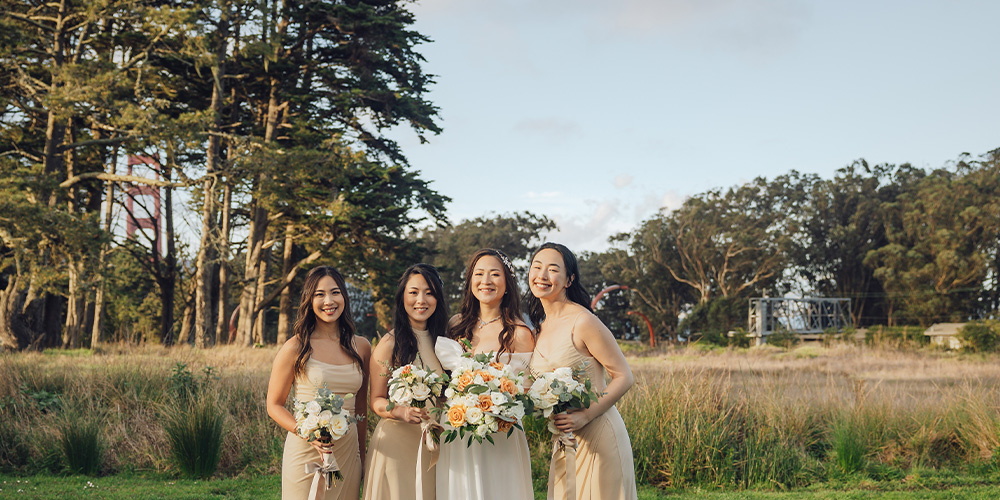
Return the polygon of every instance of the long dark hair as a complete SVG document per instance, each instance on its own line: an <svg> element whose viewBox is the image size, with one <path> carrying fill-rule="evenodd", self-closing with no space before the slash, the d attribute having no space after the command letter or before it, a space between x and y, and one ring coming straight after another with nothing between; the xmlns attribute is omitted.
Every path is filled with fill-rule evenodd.
<svg viewBox="0 0 1000 500"><path fill-rule="evenodd" d="M356 329L353 319L345 280L337 270L328 266L319 266L310 270L306 275L296 319L293 328L294 337L298 339L300 344L298 356L293 366L293 372L296 377L304 371L304 366L312 352L310 340L316 326L317 320L312 308L312 300L318 286L320 279L327 276L332 277L340 289L344 302L344 309L338 319L340 345L354 360L359 369L363 369L363 361L354 345L354 338Z"/></svg>
<svg viewBox="0 0 1000 500"><path fill-rule="evenodd" d="M500 305L501 322L503 327L498 337L500 349L496 357L505 352L512 353L516 327L522 324L520 304L517 296L519 291L518 284L508 257L501 251L494 249L481 249L472 256L466 270L459 321L451 327L448 334L450 338L471 340L475 328L479 320L480 310L479 300L472 294L471 279L476 265L480 259L486 256L493 256L501 262L506 289Z"/></svg>
<svg viewBox="0 0 1000 500"><path fill-rule="evenodd" d="M395 296L394 329L394 345L392 357L392 366L397 367L412 363L418 351L417 341L404 306L404 298L406 291L406 286L411 276L418 275L422 276L428 285L437 303L434 311L426 323L433 343L435 343L438 337L446 335L448 319L448 310L443 291L442 281L436 269L428 264L420 263L410 267L405 271L400 279Z"/></svg>
<svg viewBox="0 0 1000 500"><path fill-rule="evenodd" d="M567 277L571 282L566 290L567 298L592 312L591 305L591 297L584 287L580 276L577 258L567 247L561 244L550 242L546 242L532 253L531 262L540 251L547 249L554 249L560 253L564 262L564 267ZM540 331L541 322L545 320L545 313L540 300L533 295L529 287L524 296L525 305L528 315L536 334Z"/></svg>

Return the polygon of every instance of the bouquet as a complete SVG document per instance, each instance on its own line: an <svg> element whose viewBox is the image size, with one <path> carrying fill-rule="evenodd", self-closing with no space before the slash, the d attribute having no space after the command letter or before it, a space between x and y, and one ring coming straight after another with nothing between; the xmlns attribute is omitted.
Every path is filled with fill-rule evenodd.
<svg viewBox="0 0 1000 500"><path fill-rule="evenodd" d="M448 380L447 376L423 369L411 364L407 364L392 371L388 384L389 400L386 411L390 410L397 405L406 405L417 408L426 408L433 398L441 394Z"/></svg>
<svg viewBox="0 0 1000 500"><path fill-rule="evenodd" d="M599 396L594 390L583 366L575 368L562 367L550 372L543 373L536 377L527 393L533 408L532 414L548 419L548 430L554 434L562 434L554 425L554 415L573 409L587 409Z"/></svg>
<svg viewBox="0 0 1000 500"><path fill-rule="evenodd" d="M465 439L468 434L467 446L471 446L473 438L481 444L484 439L494 444L491 434L495 432L507 432L508 437L514 428L521 429L520 422L525 412L525 398L523 391L523 374L514 372L508 365L492 361L492 353L475 355L467 354L460 366L452 372L452 377L445 394L447 400L444 409L448 422L453 427L444 432L445 442L450 442L458 437Z"/></svg>
<svg viewBox="0 0 1000 500"><path fill-rule="evenodd" d="M350 424L361 419L351 416L349 411L343 408L345 400L354 397L350 393L343 398L324 387L317 390L314 400L306 402L294 401L294 415L296 422L295 433L309 442L318 441L326 443L332 443L347 434ZM342 481L343 477L332 453L323 453L323 464L315 463L307 464L306 471L315 475L310 498L314 497L317 490L320 476L325 477L327 490L332 485L334 477Z"/></svg>
<svg viewBox="0 0 1000 500"><path fill-rule="evenodd" d="M553 436L553 459L550 464L550 477L557 477L561 473L567 478L566 487L566 498L576 498L576 484L574 471L576 470L576 440L572 433L564 433L555 426L554 415L572 409L584 409L589 407L599 396L593 389L585 370L585 364L575 368L561 367L551 372L546 372L537 376L528 391L528 395L532 409L532 414L544 417L549 421L547 427ZM564 453L563 471L557 470L557 464L561 462L555 459L557 453ZM548 498L554 498L554 482L550 481L549 485Z"/></svg>

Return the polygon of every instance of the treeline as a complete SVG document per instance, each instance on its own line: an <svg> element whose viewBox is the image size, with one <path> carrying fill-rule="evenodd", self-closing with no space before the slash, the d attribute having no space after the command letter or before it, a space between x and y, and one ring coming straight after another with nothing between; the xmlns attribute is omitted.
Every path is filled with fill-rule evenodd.
<svg viewBox="0 0 1000 500"><path fill-rule="evenodd" d="M57 0L53 2L0 0L0 347L11 349L96 345L103 334L131 335L168 344L187 340L198 346L227 341L248 345L265 341L264 309L278 307L278 337L287 335L294 300L288 287L306 266L333 262L366 288L383 317L393 277L421 253L410 235L422 220L443 225L446 199L408 166L400 147L385 134L392 128L408 127L421 137L439 132L437 109L424 97L432 78L423 72L417 46L428 39L412 29L413 18L404 1L327 0L318 2L217 0L178 2ZM156 229L122 242L113 238L112 211L123 210L133 222L154 217L156 209L135 195L137 186L161 188L162 209ZM186 246L176 233L175 205L189 199L188 209L199 215L200 242ZM131 154L137 163L151 163L154 173L144 176L119 168ZM229 334L230 319L235 318L234 336Z"/></svg>
<svg viewBox="0 0 1000 500"><path fill-rule="evenodd" d="M905 324L926 326L936 322L953 322L996 317L1000 299L1000 149L976 158L964 155L947 167L929 171L908 165L870 165L862 160L837 171L832 179L794 172L769 180L762 178L725 190L716 189L690 197L678 209L657 214L632 231L614 236L612 250L586 256L584 269L595 277L593 291L611 283L630 286L629 294L619 296L604 315L624 331L635 328L622 312L632 307L648 316L659 335L676 340L681 333L700 333L710 336L746 327L749 296L780 297L787 293L811 296L851 298L851 318L856 326Z"/></svg>

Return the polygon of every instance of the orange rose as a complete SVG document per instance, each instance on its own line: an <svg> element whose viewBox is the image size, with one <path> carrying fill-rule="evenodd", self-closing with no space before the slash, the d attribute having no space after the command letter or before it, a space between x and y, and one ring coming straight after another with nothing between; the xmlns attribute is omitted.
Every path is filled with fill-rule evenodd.
<svg viewBox="0 0 1000 500"><path fill-rule="evenodd" d="M493 376L488 373L489 372L481 371L477 371L476 374L480 376L483 380L485 382L489 382L493 380Z"/></svg>
<svg viewBox="0 0 1000 500"><path fill-rule="evenodd" d="M499 420L498 418L498 432L506 432L509 430L513 427L513 423L505 420Z"/></svg>
<svg viewBox="0 0 1000 500"><path fill-rule="evenodd" d="M462 374L459 378L457 383L457 387L458 391L464 391L467 386L473 382L474 376L472 372L467 371Z"/></svg>
<svg viewBox="0 0 1000 500"><path fill-rule="evenodd" d="M487 394L480 394L478 401L478 407L485 412L489 411L493 405L492 398Z"/></svg>
<svg viewBox="0 0 1000 500"><path fill-rule="evenodd" d="M502 370L504 366L502 363L497 362L493 361L495 362L490 362L489 365L493 368L498 370Z"/></svg>
<svg viewBox="0 0 1000 500"><path fill-rule="evenodd" d="M501 377L499 380L499 388L501 391L514 396L517 392L517 388L515 383L509 379L505 377Z"/></svg>
<svg viewBox="0 0 1000 500"><path fill-rule="evenodd" d="M466 408L462 405L455 405L449 409L447 414L449 423L454 427L458 428L465 424L465 418Z"/></svg>

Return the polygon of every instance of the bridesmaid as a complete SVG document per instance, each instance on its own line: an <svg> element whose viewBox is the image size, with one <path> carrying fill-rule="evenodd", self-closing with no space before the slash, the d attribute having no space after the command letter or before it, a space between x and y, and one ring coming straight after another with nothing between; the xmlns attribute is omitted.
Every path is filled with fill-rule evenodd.
<svg viewBox="0 0 1000 500"><path fill-rule="evenodd" d="M567 470L566 453L561 449L553 453L548 496L549 500L568 498L575 485L576 499L604 500L637 498L632 450L624 422L614 405L633 384L633 376L625 358L610 331L590 310L590 299L581 282L577 260L571 251L561 244L545 243L532 255L529 277L529 294L525 294L529 317L536 331L536 347L530 364L531 374L540 374L560 367L584 365L596 392L603 395L587 409L555 415L556 428L565 433L573 433L577 442L575 470ZM610 374L611 380L605 387L605 373Z"/></svg>
<svg viewBox="0 0 1000 500"><path fill-rule="evenodd" d="M435 340L446 335L448 318L442 282L435 268L426 264L416 264L405 271L398 285L395 297L394 330L380 340L373 352L373 361L370 366L371 392L371 409L381 418L372 435L364 485L364 499L369 500L433 500L435 496L435 469L427 470L428 456L423 457L419 493L415 486L418 482L416 467L418 454L423 452L420 445L421 421L431 418L428 409L397 405L387 412L388 396L388 382L391 372L397 368L411 363L439 373L443 373L434 351Z"/></svg>
<svg viewBox="0 0 1000 500"><path fill-rule="evenodd" d="M306 276L292 337L280 348L273 363L266 400L267 411L270 417L288 432L285 441L282 464L282 500L302 500L308 496L313 477L305 471L307 463L322 463L322 454L333 453L344 479L336 481L321 498L325 500L358 500L365 454L365 440L358 437L367 435L366 421L352 424L348 433L331 444L310 443L295 434L295 419L285 405L294 382L296 398L302 402L314 399L316 390L324 386L339 395L354 394L353 398L346 399L344 407L354 414L356 410L366 411L368 396L368 366L371 353L370 343L362 337L356 336L345 281L339 272L332 267L320 266L309 271Z"/></svg>
<svg viewBox="0 0 1000 500"><path fill-rule="evenodd" d="M452 318L448 338L437 341L435 349L443 369L452 370L457 367L463 349L455 340L467 340L475 354L495 352L496 360L512 367L516 371L525 373L534 345L531 333L521 318L517 283L509 258L500 251L493 249L483 249L474 254L466 270L460 314ZM533 500L533 495L528 444L524 432L515 428L509 437L504 431L493 434L494 443L484 442L467 445L465 440L458 439L441 445L441 456L437 466L437 500Z"/></svg>

